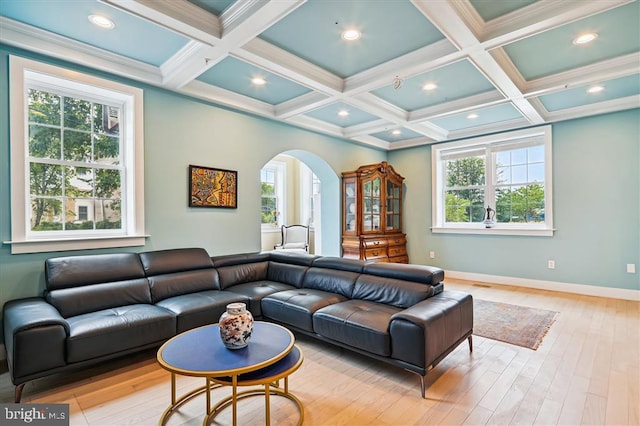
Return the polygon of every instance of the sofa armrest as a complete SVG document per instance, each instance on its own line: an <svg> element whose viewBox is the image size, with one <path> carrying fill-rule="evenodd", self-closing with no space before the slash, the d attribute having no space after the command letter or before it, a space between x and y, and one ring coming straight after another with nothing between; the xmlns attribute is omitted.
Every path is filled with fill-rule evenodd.
<svg viewBox="0 0 640 426"><path fill-rule="evenodd" d="M46 371L65 365L66 339L69 333L69 327L66 321L53 306L47 303L44 299L34 297L9 301L3 307L3 322L4 338L8 363L13 383L17 385L38 377L44 376Z"/></svg>
<svg viewBox="0 0 640 426"><path fill-rule="evenodd" d="M26 330L33 328L50 325L59 325L63 327L68 334L69 331L68 324L55 307L50 304L40 297L29 298L13 300L6 303L3 309L5 337Z"/></svg>
<svg viewBox="0 0 640 426"><path fill-rule="evenodd" d="M393 315L390 322L390 330L392 345L392 357L409 363L419 367L425 372L439 361L462 341L472 333L473 327L473 302L471 294L446 290Z"/></svg>

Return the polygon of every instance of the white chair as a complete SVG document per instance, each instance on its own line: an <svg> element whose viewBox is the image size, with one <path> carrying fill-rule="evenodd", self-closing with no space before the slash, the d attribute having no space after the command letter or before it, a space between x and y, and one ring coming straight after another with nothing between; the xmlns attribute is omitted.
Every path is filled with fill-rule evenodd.
<svg viewBox="0 0 640 426"><path fill-rule="evenodd" d="M309 226L301 225L281 225L282 243L274 246L274 250L283 250L304 252L308 252L309 244Z"/></svg>

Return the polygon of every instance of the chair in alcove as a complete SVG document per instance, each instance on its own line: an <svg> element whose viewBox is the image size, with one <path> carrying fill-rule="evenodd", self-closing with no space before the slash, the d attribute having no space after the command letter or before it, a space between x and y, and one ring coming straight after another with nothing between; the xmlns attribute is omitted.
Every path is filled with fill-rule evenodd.
<svg viewBox="0 0 640 426"><path fill-rule="evenodd" d="M281 225L282 242L274 246L274 250L282 250L304 252L308 253L309 247L309 226L301 225Z"/></svg>

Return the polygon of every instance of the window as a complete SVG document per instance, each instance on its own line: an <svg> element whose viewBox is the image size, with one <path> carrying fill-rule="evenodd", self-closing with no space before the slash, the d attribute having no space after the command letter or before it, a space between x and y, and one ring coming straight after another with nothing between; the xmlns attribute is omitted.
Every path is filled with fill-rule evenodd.
<svg viewBox="0 0 640 426"><path fill-rule="evenodd" d="M285 181L284 176L286 167L284 163L276 161L271 161L264 166L261 171L261 223L263 227L272 227L277 228L282 225L284 219L282 213L284 210L284 187Z"/></svg>
<svg viewBox="0 0 640 426"><path fill-rule="evenodd" d="M553 234L552 212L551 137L551 126L536 128L435 145L432 150L433 184L433 232L510 234L515 235L537 235L548 236ZM484 222L488 218L493 219L495 223Z"/></svg>
<svg viewBox="0 0 640 426"><path fill-rule="evenodd" d="M300 223L314 227L314 221L319 213L315 210L320 208L320 192L321 186L318 178L307 165L302 162L299 162L300 168L300 198L302 201L300 204Z"/></svg>
<svg viewBox="0 0 640 426"><path fill-rule="evenodd" d="M80 222L84 222L89 220L88 211L88 206L78 206L78 219Z"/></svg>
<svg viewBox="0 0 640 426"><path fill-rule="evenodd" d="M142 101L142 90L18 57L10 57L11 111L12 217L12 253L17 253L144 245L144 221Z"/></svg>

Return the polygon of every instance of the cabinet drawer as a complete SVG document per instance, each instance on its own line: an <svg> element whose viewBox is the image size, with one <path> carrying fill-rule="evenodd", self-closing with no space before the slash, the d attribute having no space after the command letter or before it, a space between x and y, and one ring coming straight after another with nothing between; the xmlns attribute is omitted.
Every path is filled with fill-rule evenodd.
<svg viewBox="0 0 640 426"><path fill-rule="evenodd" d="M394 263L402 263L406 264L409 263L408 258L408 256L399 256L397 257L390 257L388 261Z"/></svg>
<svg viewBox="0 0 640 426"><path fill-rule="evenodd" d="M405 246L390 246L388 249L388 256L391 257L401 256L405 256L407 255L406 248Z"/></svg>
<svg viewBox="0 0 640 426"><path fill-rule="evenodd" d="M399 237L389 237L388 240L388 244L389 246L400 245L406 245L406 237L402 236L397 236Z"/></svg>
<svg viewBox="0 0 640 426"><path fill-rule="evenodd" d="M370 260L378 258L386 258L387 256L387 252L385 247L381 247L379 248L374 248L366 249L365 252L365 259Z"/></svg>
<svg viewBox="0 0 640 426"><path fill-rule="evenodd" d="M379 238L381 239L369 239L363 240L363 244L366 250L367 249L378 248L382 248L384 249L387 245L387 239L383 238Z"/></svg>

